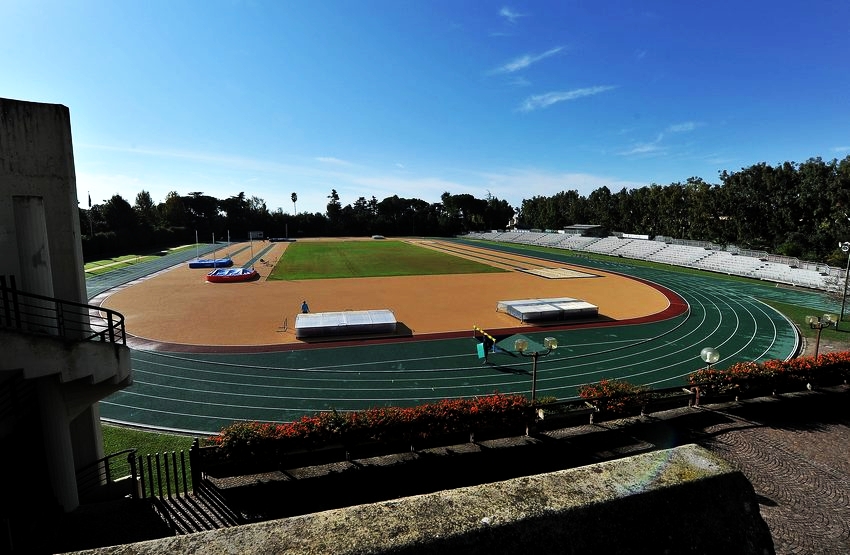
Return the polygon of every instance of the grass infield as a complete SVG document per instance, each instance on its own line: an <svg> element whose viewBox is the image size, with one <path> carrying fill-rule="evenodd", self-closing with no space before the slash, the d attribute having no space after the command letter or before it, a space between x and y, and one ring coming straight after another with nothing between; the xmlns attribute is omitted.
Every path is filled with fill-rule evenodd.
<svg viewBox="0 0 850 555"><path fill-rule="evenodd" d="M470 260L400 241L341 241L337 242L295 242L289 246L268 279L273 280L296 280L361 277L487 273L504 272L504 270Z"/></svg>

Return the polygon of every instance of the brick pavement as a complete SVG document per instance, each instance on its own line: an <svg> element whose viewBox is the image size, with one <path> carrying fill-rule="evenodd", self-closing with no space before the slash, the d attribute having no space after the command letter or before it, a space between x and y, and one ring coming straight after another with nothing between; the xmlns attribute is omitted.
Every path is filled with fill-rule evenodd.
<svg viewBox="0 0 850 555"><path fill-rule="evenodd" d="M761 514L770 529L777 554L810 554L834 555L850 553L850 420L848 411L850 395L845 387L828 393L816 392L801 395L795 399L763 399L736 406L712 409L729 419L702 429L700 443L729 461L750 480L759 498Z"/></svg>

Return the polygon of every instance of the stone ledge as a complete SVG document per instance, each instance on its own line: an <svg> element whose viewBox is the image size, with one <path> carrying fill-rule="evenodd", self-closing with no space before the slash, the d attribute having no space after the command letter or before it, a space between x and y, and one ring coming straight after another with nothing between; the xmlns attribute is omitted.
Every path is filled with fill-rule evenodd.
<svg viewBox="0 0 850 555"><path fill-rule="evenodd" d="M773 553L773 544L767 527L762 520L753 488L742 474L733 470L724 460L695 444L557 472L328 511L195 534L79 552L102 555L150 555L168 552L218 554L232 553L353 554L395 554L463 552L468 553L564 552L571 553L698 552Z"/></svg>

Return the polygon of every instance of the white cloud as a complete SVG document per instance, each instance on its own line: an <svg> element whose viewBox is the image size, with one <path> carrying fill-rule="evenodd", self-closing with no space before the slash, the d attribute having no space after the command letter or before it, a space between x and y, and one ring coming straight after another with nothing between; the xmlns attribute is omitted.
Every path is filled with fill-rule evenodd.
<svg viewBox="0 0 850 555"><path fill-rule="evenodd" d="M492 73L512 73L526 68L535 63L554 55L563 50L563 47L556 47L537 55L533 55L527 54L514 59L507 63L492 71Z"/></svg>
<svg viewBox="0 0 850 555"><path fill-rule="evenodd" d="M663 132L659 133L654 141L637 143L618 154L622 156L648 156L664 154L668 154L668 147L661 145L667 134L685 133L693 131L701 125L697 122L690 121L669 125Z"/></svg>
<svg viewBox="0 0 850 555"><path fill-rule="evenodd" d="M644 156L664 153L666 149L660 145L664 137L664 133L659 133L654 141L636 143L631 147L626 150L619 153L622 156Z"/></svg>
<svg viewBox="0 0 850 555"><path fill-rule="evenodd" d="M558 91L527 97L518 109L523 112L528 112L548 107L556 103L573 100L584 97L591 96L616 88L613 86L597 86L585 88L576 89L569 91Z"/></svg>
<svg viewBox="0 0 850 555"><path fill-rule="evenodd" d="M658 144L658 142L653 142L649 143L638 143L629 149L620 153L620 155L627 156L643 155L658 154L664 152L665 149Z"/></svg>
<svg viewBox="0 0 850 555"><path fill-rule="evenodd" d="M695 130L699 125L695 122L684 122L677 124L671 125L665 130L668 132L674 133L689 132Z"/></svg>
<svg viewBox="0 0 850 555"><path fill-rule="evenodd" d="M837 147L834 147L830 149L832 152L841 153L846 152L850 152L850 146L841 146Z"/></svg>
<svg viewBox="0 0 850 555"><path fill-rule="evenodd" d="M499 14L502 17L510 23L515 24L518 19L526 16L526 15L515 11L509 7L505 6L500 9Z"/></svg>

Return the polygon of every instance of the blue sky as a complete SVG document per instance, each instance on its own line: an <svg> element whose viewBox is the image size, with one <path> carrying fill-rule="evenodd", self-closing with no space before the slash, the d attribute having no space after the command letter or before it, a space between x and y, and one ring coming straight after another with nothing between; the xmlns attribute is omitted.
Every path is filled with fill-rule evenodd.
<svg viewBox="0 0 850 555"><path fill-rule="evenodd" d="M696 176L718 184L718 174L759 163L801 162L817 156L830 160L850 155L850 1L631 1L491 2L486 0L294 1L145 0L80 1L0 0L0 97L68 105L71 113L78 191L82 206L120 194L130 202L144 189L159 203L169 191L201 192L223 199L240 193L265 199L268 208L292 212L291 192L298 193L297 211L324 212L331 189L336 189L344 206L361 197L382 199L393 194L437 202L442 192L493 195L518 207L523 199L576 188L583 196L605 184L613 191L656 183L664 185Z"/></svg>

